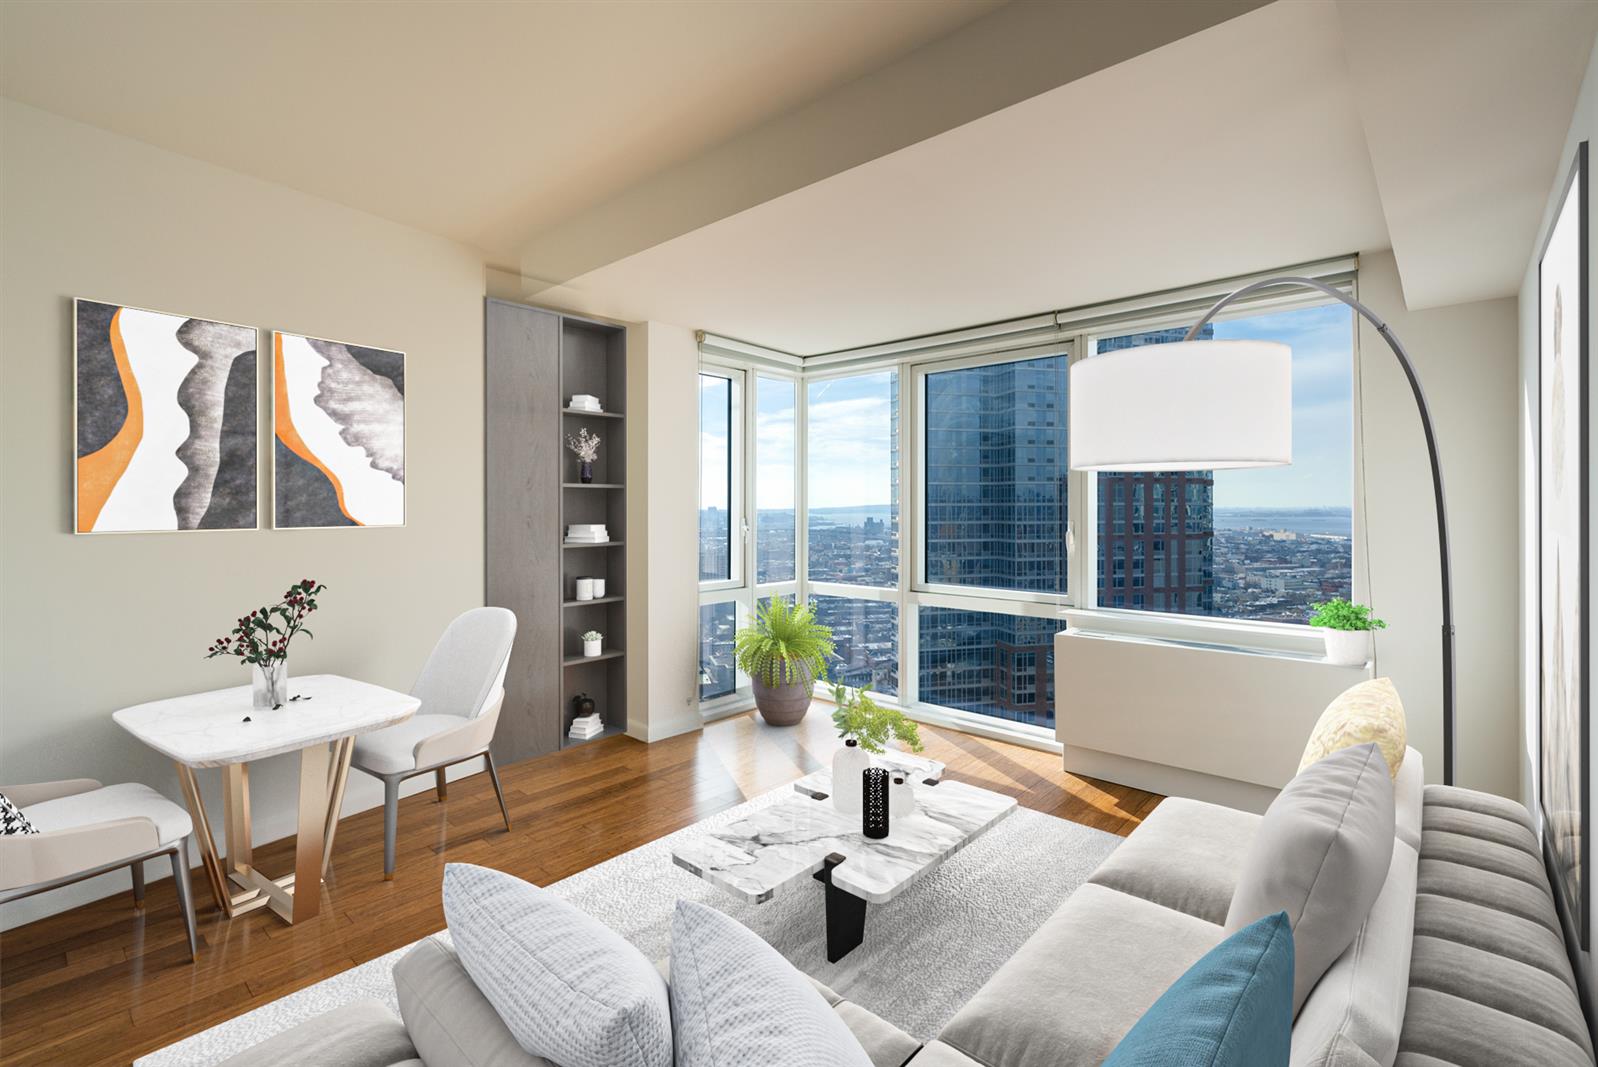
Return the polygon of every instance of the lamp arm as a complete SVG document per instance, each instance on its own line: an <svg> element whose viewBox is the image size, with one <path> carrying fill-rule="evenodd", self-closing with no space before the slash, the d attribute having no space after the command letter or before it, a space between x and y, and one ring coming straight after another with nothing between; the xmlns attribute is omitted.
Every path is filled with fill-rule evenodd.
<svg viewBox="0 0 1598 1067"><path fill-rule="evenodd" d="M1445 501L1444 483L1433 422L1425 395L1414 367L1402 344L1383 319L1362 303L1338 289L1318 280L1301 276L1280 276L1252 283L1223 297L1212 306L1187 333L1185 340L1194 340L1202 328L1229 304L1263 289L1285 286L1297 286L1316 290L1345 304L1373 325L1398 360L1411 389L1419 414L1430 464L1436 509L1441 577L1443 737L1443 782L1453 785L1455 770L1455 640L1453 615L1450 548Z"/></svg>

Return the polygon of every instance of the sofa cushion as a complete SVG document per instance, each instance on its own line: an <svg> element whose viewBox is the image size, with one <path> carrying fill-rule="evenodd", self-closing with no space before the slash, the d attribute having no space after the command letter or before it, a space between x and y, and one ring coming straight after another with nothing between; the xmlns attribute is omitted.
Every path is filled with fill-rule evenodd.
<svg viewBox="0 0 1598 1067"><path fill-rule="evenodd" d="M1106 886L1220 925L1224 923L1235 888L1237 875L1261 819L1258 815L1186 798L1166 798L1088 879L1091 883Z"/></svg>
<svg viewBox="0 0 1598 1067"><path fill-rule="evenodd" d="M1420 753L1409 748L1394 782L1395 816L1395 833L1398 838L1418 851L1420 843L1424 787L1424 765Z"/></svg>
<svg viewBox="0 0 1598 1067"><path fill-rule="evenodd" d="M1364 923L1388 876L1396 838L1392 781L1376 744L1362 744L1336 753L1307 768L1290 781L1267 810L1247 854L1227 918L1226 929L1233 932L1279 910L1287 912L1294 932L1296 964L1294 988L1295 1013L1303 1005L1315 983L1350 945Z"/></svg>
<svg viewBox="0 0 1598 1067"><path fill-rule="evenodd" d="M281 1067L291 1064L295 1067L423 1067L403 1025L389 1010L376 1000L365 998L316 1016L275 1035L224 1061L218 1067Z"/></svg>
<svg viewBox="0 0 1598 1067"><path fill-rule="evenodd" d="M424 938L394 966L393 973L402 1018L417 1052L428 1067L556 1067L550 1061L526 1052L470 977L453 948L438 937Z"/></svg>
<svg viewBox="0 0 1598 1067"><path fill-rule="evenodd" d="M1288 1055L1292 1032L1293 934L1285 912L1244 927L1211 950L1169 987L1131 1029L1106 1060L1104 1067L1254 1067L1281 1062Z"/></svg>
<svg viewBox="0 0 1598 1067"><path fill-rule="evenodd" d="M165 846L182 840L193 831L189 811L143 783L121 783L36 803L20 809L38 833L43 833L86 826L116 820L143 817L154 823L160 845Z"/></svg>
<svg viewBox="0 0 1598 1067"><path fill-rule="evenodd" d="M567 1067L672 1067L672 1015L665 982L648 959L615 932L560 898L509 874L468 864L447 863L443 887L444 909L452 940L463 966L524 1050Z"/></svg>
<svg viewBox="0 0 1598 1067"><path fill-rule="evenodd" d="M1225 936L1221 926L1128 894L1090 883L1079 887L974 996L937 1037L940 1042L982 1064L1017 1067L1097 1067L1156 999L1181 975ZM918 1064L934 1050L931 1045L913 1061ZM925 1062L936 1064L945 1053L940 1051Z"/></svg>
<svg viewBox="0 0 1598 1067"><path fill-rule="evenodd" d="M1400 840L1394 846L1388 876L1366 920L1350 946L1324 974L1300 1010L1293 1029L1291 1067L1332 1067L1349 1061L1355 1048L1378 1064L1390 1064L1396 1056L1404 1019L1414 928L1418 853Z"/></svg>
<svg viewBox="0 0 1598 1067"><path fill-rule="evenodd" d="M756 1063L767 1067L874 1067L856 1037L813 985L770 945L733 919L716 910L689 900L679 900L673 913L670 999L675 1030L677 1067L731 1067Z"/></svg>
<svg viewBox="0 0 1598 1067"><path fill-rule="evenodd" d="M1299 767L1300 772L1330 755L1349 747L1370 743L1376 744L1388 768L1390 778L1396 778L1406 757L1407 743L1407 726L1401 700L1390 679L1384 677L1358 683L1343 692L1328 705L1312 730Z"/></svg>

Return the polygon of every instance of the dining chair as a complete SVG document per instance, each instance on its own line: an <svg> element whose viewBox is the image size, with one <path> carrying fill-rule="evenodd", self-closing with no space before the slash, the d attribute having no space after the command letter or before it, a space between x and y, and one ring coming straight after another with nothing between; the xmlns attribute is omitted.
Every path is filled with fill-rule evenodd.
<svg viewBox="0 0 1598 1067"><path fill-rule="evenodd" d="M394 878L399 790L404 780L433 771L439 802L447 799L446 768L481 756L485 761L507 830L512 826L490 748L504 696L503 684L516 629L516 615L500 606L471 609L450 623L428 659L410 694L421 700L419 711L404 722L357 737L350 765L382 781L385 789L384 828L384 879Z"/></svg>
<svg viewBox="0 0 1598 1067"><path fill-rule="evenodd" d="M29 828L0 836L0 904L61 887L125 867L130 868L135 907L142 910L145 896L144 862L169 856L181 912L185 923L191 963L197 952L196 927L187 859L187 843L193 828L189 812L145 784L131 783L104 786L93 778L1 786L0 792L16 806Z"/></svg>

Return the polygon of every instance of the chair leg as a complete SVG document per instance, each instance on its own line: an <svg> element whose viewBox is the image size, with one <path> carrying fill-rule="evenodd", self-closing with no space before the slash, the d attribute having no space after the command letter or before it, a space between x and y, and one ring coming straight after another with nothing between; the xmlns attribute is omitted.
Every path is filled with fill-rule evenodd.
<svg viewBox="0 0 1598 1067"><path fill-rule="evenodd" d="M440 802L447 800L447 782L445 768L441 767L435 771L437 800Z"/></svg>
<svg viewBox="0 0 1598 1067"><path fill-rule="evenodd" d="M396 777L385 777L384 830L384 880L392 880L394 876L400 779Z"/></svg>
<svg viewBox="0 0 1598 1067"><path fill-rule="evenodd" d="M130 865L134 904L136 910L143 910L145 901L145 881L143 861L141 860Z"/></svg>
<svg viewBox="0 0 1598 1067"><path fill-rule="evenodd" d="M187 844L185 839L170 854L173 876L180 908L185 924L192 963L197 959L197 943L195 919L189 868L187 862Z"/></svg>
<svg viewBox="0 0 1598 1067"><path fill-rule="evenodd" d="M493 758L491 753L485 752L484 757L502 814L507 832L512 828L501 784Z"/></svg>

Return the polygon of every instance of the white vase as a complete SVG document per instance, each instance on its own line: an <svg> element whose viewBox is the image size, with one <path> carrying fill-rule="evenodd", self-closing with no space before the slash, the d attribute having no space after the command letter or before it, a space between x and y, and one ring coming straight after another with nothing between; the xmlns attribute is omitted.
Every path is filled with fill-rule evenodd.
<svg viewBox="0 0 1598 1067"><path fill-rule="evenodd" d="M917 808L913 784L904 774L895 774L890 781L889 792L889 813L891 822L896 822L915 813Z"/></svg>
<svg viewBox="0 0 1598 1067"><path fill-rule="evenodd" d="M583 656L587 658L599 657L602 653L602 640L583 640Z"/></svg>
<svg viewBox="0 0 1598 1067"><path fill-rule="evenodd" d="M836 810L849 814L860 814L863 806L862 791L862 774L870 765L870 757L851 737L834 755L832 767L832 799Z"/></svg>
<svg viewBox="0 0 1598 1067"><path fill-rule="evenodd" d="M1330 664L1345 666L1363 666L1369 661L1371 652L1371 630L1342 630L1323 628L1327 660Z"/></svg>
<svg viewBox="0 0 1598 1067"><path fill-rule="evenodd" d="M264 667L260 665L252 665L252 705L255 710L271 710L284 704L288 701L287 686L288 677L286 659L279 659Z"/></svg>

